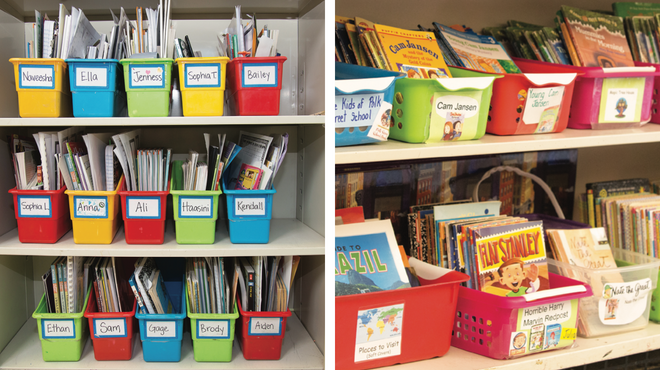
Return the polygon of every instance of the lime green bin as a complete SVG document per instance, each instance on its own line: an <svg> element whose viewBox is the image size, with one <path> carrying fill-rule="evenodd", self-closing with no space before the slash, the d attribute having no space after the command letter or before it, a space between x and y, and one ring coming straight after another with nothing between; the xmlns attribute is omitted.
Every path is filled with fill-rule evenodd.
<svg viewBox="0 0 660 370"><path fill-rule="evenodd" d="M174 161L172 168L172 175L170 185L170 192L173 196L173 210L175 225L176 240L178 244L213 244L215 241L215 234L218 204L218 199L222 191L202 191L182 190L184 186L182 166L183 161Z"/></svg>
<svg viewBox="0 0 660 370"><path fill-rule="evenodd" d="M190 325L193 344L194 359L198 362L230 362L232 359L232 353L234 336L235 322L239 315L238 306L234 305L233 313L225 314L199 314L191 313L190 304L186 294L187 315L190 319Z"/></svg>
<svg viewBox="0 0 660 370"><path fill-rule="evenodd" d="M120 62L123 67L127 100L128 113L130 117L160 117L169 115L170 95L171 72L173 60L165 58L153 58L151 59L122 59Z"/></svg>
<svg viewBox="0 0 660 370"><path fill-rule="evenodd" d="M41 341L42 357L45 362L70 361L79 361L88 338L88 320L82 317L87 305L90 290L88 288L84 306L79 313L47 313L45 293L32 316L37 322L39 337Z"/></svg>

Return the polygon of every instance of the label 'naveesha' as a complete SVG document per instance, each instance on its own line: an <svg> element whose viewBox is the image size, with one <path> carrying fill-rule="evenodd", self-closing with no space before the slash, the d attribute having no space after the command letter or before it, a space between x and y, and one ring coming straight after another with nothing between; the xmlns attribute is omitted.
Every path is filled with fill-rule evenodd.
<svg viewBox="0 0 660 370"><path fill-rule="evenodd" d="M234 212L236 216L253 215L265 215L266 213L265 208L266 198L235 198L235 208Z"/></svg>
<svg viewBox="0 0 660 370"><path fill-rule="evenodd" d="M54 88L54 70L53 66L20 66L19 72L20 74L20 88L29 88L52 89Z"/></svg>

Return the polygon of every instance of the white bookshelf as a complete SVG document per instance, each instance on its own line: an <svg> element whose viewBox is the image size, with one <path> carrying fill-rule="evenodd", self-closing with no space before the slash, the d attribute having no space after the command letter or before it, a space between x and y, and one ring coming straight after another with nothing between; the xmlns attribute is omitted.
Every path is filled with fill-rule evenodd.
<svg viewBox="0 0 660 370"><path fill-rule="evenodd" d="M72 126L85 126L89 132L119 132L141 128L143 146L172 148L174 153L187 153L189 149L204 152L203 133L226 133L229 139L236 141L241 130L265 134L289 134L289 150L274 185L277 191L273 201L273 219L271 223L270 243L235 245L229 241L224 207L219 207L219 217L215 243L211 245L180 245L175 242L174 221L167 219L165 241L162 245L126 245L122 226L110 245L79 245L74 243L71 231L55 244L23 244L18 241L12 198L6 191L14 186L6 148L0 152L0 293L5 299L0 308L0 368L180 368L199 369L208 368L249 369L264 368L323 369L325 348L324 247L325 116L315 114L324 110L324 56L315 50L324 43L325 2L317 0L249 0L241 3L243 12L258 13L258 25L280 30L278 50L289 59L284 63L279 116L213 117L19 118L13 66L7 59L25 56L25 45L31 34L34 9L56 16L58 1L0 1L0 23L6 35L0 53L0 84L6 88L0 90L0 143L4 149L6 135L15 133L26 136L38 131L55 131ZM245 361L235 340L233 360L226 364L194 362L189 332L183 341L183 357L180 363L147 363L143 362L138 332L132 361L95 362L90 341L87 345L81 361L72 363L43 363L35 321L31 316L43 292L41 274L54 257L59 255L96 256L146 256L161 257L287 255L301 255L301 262L292 288L290 306L294 314L288 319L281 361ZM172 17L179 38L189 34L194 46L206 56L215 48L216 34L227 28L236 4L204 1L172 2ZM76 0L65 3L69 10L73 6L82 8L100 33L110 30L108 5L117 13L120 5L126 9L130 19L135 19L135 6L155 7L158 1L126 0L112 2L93 0Z"/></svg>

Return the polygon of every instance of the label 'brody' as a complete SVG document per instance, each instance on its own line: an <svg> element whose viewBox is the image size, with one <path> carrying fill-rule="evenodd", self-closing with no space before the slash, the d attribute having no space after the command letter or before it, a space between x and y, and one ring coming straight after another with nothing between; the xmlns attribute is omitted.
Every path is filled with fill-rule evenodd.
<svg viewBox="0 0 660 370"><path fill-rule="evenodd" d="M19 65L19 72L20 76L19 83L19 88L38 89L54 89L55 85L54 67L51 65L35 66L37 65Z"/></svg>
<svg viewBox="0 0 660 370"><path fill-rule="evenodd" d="M242 77L242 87L274 87L278 86L278 63L261 63L257 64L251 63L249 64L243 64Z"/></svg>
<svg viewBox="0 0 660 370"><path fill-rule="evenodd" d="M228 320L202 320L198 319L197 321L196 330L197 338L205 338L222 339L226 339L231 337L229 322Z"/></svg>
<svg viewBox="0 0 660 370"><path fill-rule="evenodd" d="M193 197L187 196L179 196L179 218L213 218L213 196L197 196Z"/></svg>
<svg viewBox="0 0 660 370"><path fill-rule="evenodd" d="M266 198L235 198L235 206L234 212L236 216L255 215L260 215L264 216L266 213L265 209L266 203Z"/></svg>
<svg viewBox="0 0 660 370"><path fill-rule="evenodd" d="M108 87L108 76L106 68L83 68L79 67L75 69L76 85L79 87Z"/></svg>

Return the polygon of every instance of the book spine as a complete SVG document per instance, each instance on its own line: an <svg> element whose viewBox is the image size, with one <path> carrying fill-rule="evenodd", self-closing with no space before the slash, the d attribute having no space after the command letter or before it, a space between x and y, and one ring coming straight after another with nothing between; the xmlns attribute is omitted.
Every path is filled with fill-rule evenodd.
<svg viewBox="0 0 660 370"><path fill-rule="evenodd" d="M131 279L129 279L129 284L133 292L138 304L139 308L139 312L143 313L146 312L145 306L141 296L136 286L134 279L131 276Z"/></svg>
<svg viewBox="0 0 660 370"><path fill-rule="evenodd" d="M65 162L70 174L72 182L74 189L72 190L81 190L78 178L70 155L68 154L64 154Z"/></svg>
<svg viewBox="0 0 660 370"><path fill-rule="evenodd" d="M61 313L67 313L66 299L64 285L65 287L65 278L63 273L62 264L58 262L57 266L59 281L60 304L61 309Z"/></svg>
<svg viewBox="0 0 660 370"><path fill-rule="evenodd" d="M387 70L393 70L388 57L387 57L384 49L382 45L381 40L377 32L375 31L371 31L372 37L378 53L379 58L380 57L381 61Z"/></svg>
<svg viewBox="0 0 660 370"><path fill-rule="evenodd" d="M102 303L99 292L98 282L95 279L93 282L94 295L95 294L97 304L97 308L99 311L100 312L105 312L104 307L103 309Z"/></svg>
<svg viewBox="0 0 660 370"><path fill-rule="evenodd" d="M378 50L374 42L375 38L372 31L367 31L363 33L365 37L366 42L374 62L376 63L375 66L380 69L387 69L386 65L379 54Z"/></svg>
<svg viewBox="0 0 660 370"><path fill-rule="evenodd" d="M358 37L362 45L362 49L363 49L367 57L367 62L366 66L370 66L376 68L378 68L377 64L375 63L374 58L368 46L367 39L365 34L359 34Z"/></svg>
<svg viewBox="0 0 660 370"><path fill-rule="evenodd" d="M52 282L53 288L53 294L55 305L55 313L61 313L60 299L59 294L59 285L57 276L57 269L56 264L52 264L51 267Z"/></svg>
<svg viewBox="0 0 660 370"><path fill-rule="evenodd" d="M565 21L561 23L562 33L566 44L574 66L582 66L579 56L579 51L575 47L575 45L573 37L568 26Z"/></svg>
<svg viewBox="0 0 660 370"><path fill-rule="evenodd" d="M416 219L417 213L409 213L408 216L409 235L410 243L410 250L409 252L411 256L417 256L418 245L416 236L417 232L416 223Z"/></svg>
<svg viewBox="0 0 660 370"><path fill-rule="evenodd" d="M593 190L591 189L587 189L587 204L588 222L591 227L595 227L594 210L594 203Z"/></svg>
<svg viewBox="0 0 660 370"><path fill-rule="evenodd" d="M247 287L248 293L247 291L248 299L248 310L251 311L255 311L255 277L253 272L250 272L246 275L248 276L247 283Z"/></svg>

